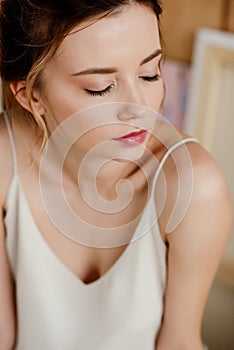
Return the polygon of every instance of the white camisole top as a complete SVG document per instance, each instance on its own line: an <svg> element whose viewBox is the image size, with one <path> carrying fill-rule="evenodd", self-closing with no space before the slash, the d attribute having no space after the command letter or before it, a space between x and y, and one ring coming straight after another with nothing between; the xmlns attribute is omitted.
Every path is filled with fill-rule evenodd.
<svg viewBox="0 0 234 350"><path fill-rule="evenodd" d="M84 283L63 264L47 244L38 229L30 212L18 175L16 154L13 137L8 118L5 116L13 153L14 173L9 189L5 219L7 251L11 270L16 284L17 330L15 350L154 350L156 337L160 327L163 311L163 301L166 279L166 246L161 237L157 220L153 194L159 173L168 156L174 149L187 142L199 142L195 139L189 138L180 141L168 150L161 161L155 174L151 193L138 225L136 231L151 228L141 238L128 245L120 257L108 271L99 279L89 284Z"/></svg>

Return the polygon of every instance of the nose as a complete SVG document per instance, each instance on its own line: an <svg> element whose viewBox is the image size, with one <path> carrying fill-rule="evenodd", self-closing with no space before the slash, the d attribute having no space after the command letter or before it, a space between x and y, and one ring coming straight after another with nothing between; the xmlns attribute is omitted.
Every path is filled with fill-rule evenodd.
<svg viewBox="0 0 234 350"><path fill-rule="evenodd" d="M119 119L123 121L126 120L132 119L136 119L143 118L146 114L147 112L146 107L145 107L141 105L137 105L132 103L125 102L121 104L121 107L118 116Z"/></svg>
<svg viewBox="0 0 234 350"><path fill-rule="evenodd" d="M118 118L123 121L125 120L142 118L146 115L147 111L144 101L141 97L139 92L133 91L129 94L125 95L125 97L124 101L121 101L121 107L119 111Z"/></svg>

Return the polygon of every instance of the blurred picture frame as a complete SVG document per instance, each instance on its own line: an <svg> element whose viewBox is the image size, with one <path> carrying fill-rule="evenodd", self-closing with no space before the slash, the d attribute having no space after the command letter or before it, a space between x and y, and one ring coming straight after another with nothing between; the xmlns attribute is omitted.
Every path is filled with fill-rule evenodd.
<svg viewBox="0 0 234 350"><path fill-rule="evenodd" d="M185 124L185 131L199 137L200 141L210 150L214 142L215 131L223 100L223 93L222 93L225 76L234 69L234 34L210 29L200 29L197 34L196 42L192 62L191 76L188 100L186 111ZM230 74L230 83L234 90L234 83Z"/></svg>
<svg viewBox="0 0 234 350"><path fill-rule="evenodd" d="M190 85L185 116L185 131L199 139L200 143L210 152L220 166L224 173L230 187L234 202L234 34L226 32L209 29L199 29L197 34L192 63ZM234 226L217 276L220 281L228 285L234 290Z"/></svg>

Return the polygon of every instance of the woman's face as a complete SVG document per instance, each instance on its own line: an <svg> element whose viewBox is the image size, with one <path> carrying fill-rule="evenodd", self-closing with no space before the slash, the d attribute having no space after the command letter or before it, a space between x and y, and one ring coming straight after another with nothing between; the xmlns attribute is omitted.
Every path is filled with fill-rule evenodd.
<svg viewBox="0 0 234 350"><path fill-rule="evenodd" d="M159 63L161 56L161 50L157 19L153 11L147 7L134 4L128 6L121 12L112 16L108 16L100 20L84 23L75 28L65 39L57 51L55 56L46 67L42 76L42 82L41 95L45 111L44 115L50 132L57 126L72 115L89 107L99 105L99 118L100 116L100 105L104 104L106 112L106 106L110 103L109 124L101 125L84 135L79 141L80 148L87 152L95 145L102 142L108 142L110 147L121 147L125 150L131 146L131 152L138 147L112 140L137 129L145 129L149 131L153 129L155 121L151 113L150 117L142 108L136 108L135 104L147 107L157 112L160 107L164 93L163 82L160 74ZM79 119L81 130L90 129L90 121L89 124L84 116ZM150 135L149 132L144 140L143 145L148 142ZM111 108L113 102L122 102L115 104L116 108ZM95 120L95 125L99 124Z"/></svg>

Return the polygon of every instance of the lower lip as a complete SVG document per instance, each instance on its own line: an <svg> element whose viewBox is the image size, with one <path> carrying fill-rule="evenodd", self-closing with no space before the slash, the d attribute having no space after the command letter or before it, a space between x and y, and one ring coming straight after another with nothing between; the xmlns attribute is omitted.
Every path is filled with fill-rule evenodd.
<svg viewBox="0 0 234 350"><path fill-rule="evenodd" d="M125 145L131 147L133 147L143 143L145 140L147 133L147 131L144 131L136 135L128 137L120 138L115 139L115 140L120 142Z"/></svg>

